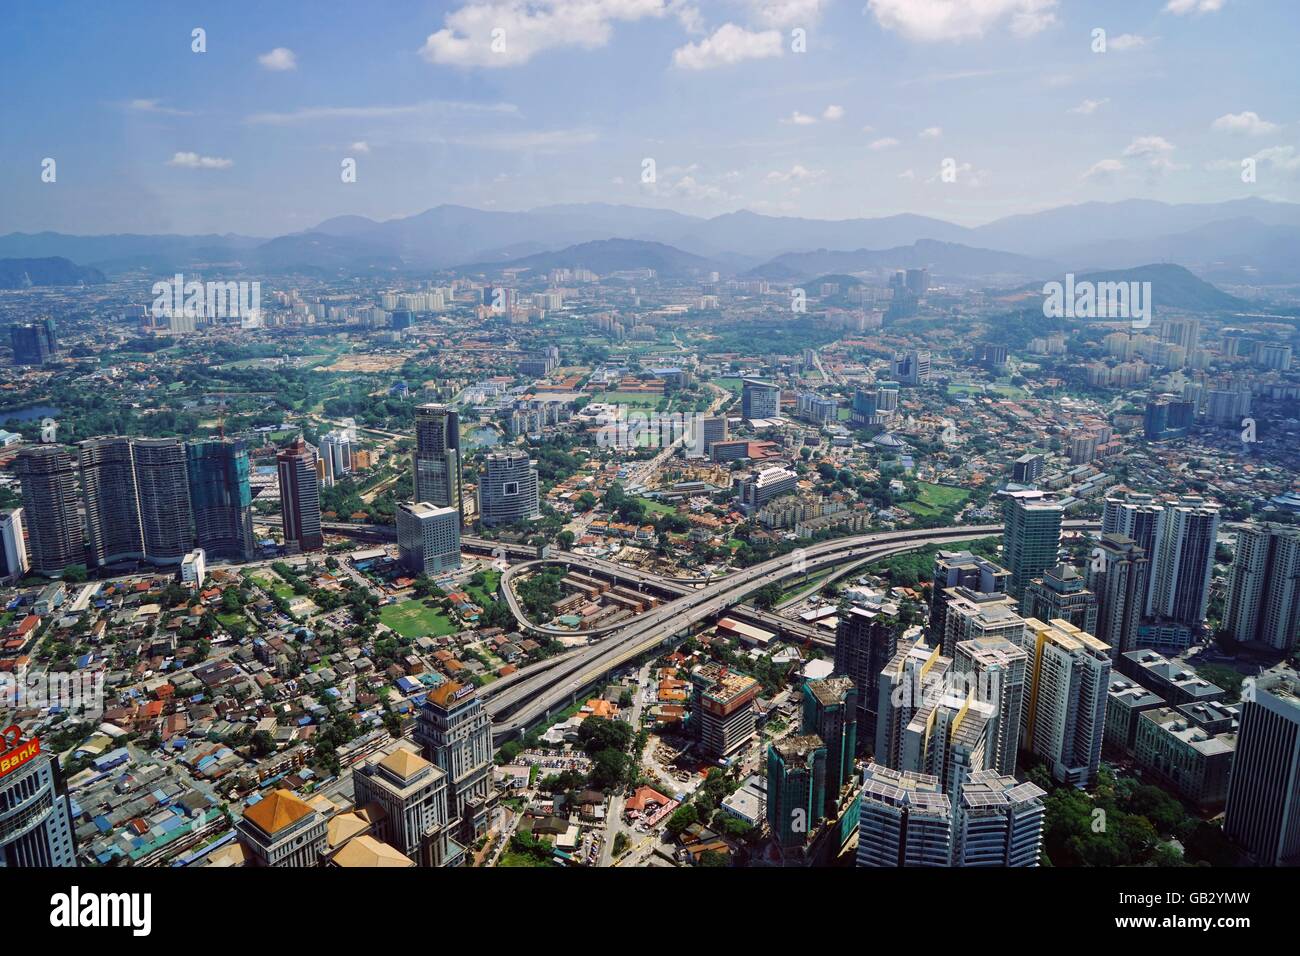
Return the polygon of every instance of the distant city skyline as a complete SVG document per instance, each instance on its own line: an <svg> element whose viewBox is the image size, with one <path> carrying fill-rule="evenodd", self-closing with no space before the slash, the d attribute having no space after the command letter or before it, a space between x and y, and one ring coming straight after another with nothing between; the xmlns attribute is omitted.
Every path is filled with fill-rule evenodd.
<svg viewBox="0 0 1300 956"><path fill-rule="evenodd" d="M491 210L523 210L556 203L599 202L658 207L706 217L742 209L774 215L835 219L917 213L967 226L1072 203L1143 198L1178 203L1248 198L1300 201L1294 9L1271 0L853 0L542 0L472 0L394 8L354 4L101 7L83 2L22 6L0 42L0 77L6 89L6 135L0 145L0 232L240 234L265 237L310 229L332 216L402 217L445 203ZM1256 162L1256 182L1242 183L1241 160ZM356 182L342 182L341 163L356 161ZM55 160L56 181L41 181L45 159ZM1097 29L1106 30L1106 53L1095 52ZM654 160L654 182L642 182L647 160ZM198 27L207 52L192 52Z"/></svg>

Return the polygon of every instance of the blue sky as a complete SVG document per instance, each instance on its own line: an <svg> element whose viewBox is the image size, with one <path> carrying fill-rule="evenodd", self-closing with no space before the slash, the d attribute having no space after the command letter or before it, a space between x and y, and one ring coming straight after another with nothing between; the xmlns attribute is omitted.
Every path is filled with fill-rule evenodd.
<svg viewBox="0 0 1300 956"><path fill-rule="evenodd" d="M241 233L266 236L305 229L340 213L389 219L448 202L507 211L560 202L622 202L710 215L742 208L773 214L836 218L915 212L969 225L1067 203L1140 197L1176 202L1216 201L1247 196L1300 201L1300 12L1292 0L472 0L468 2L230 2L221 3L13 2L0 43L4 136L0 138L0 231ZM1257 182L1241 182L1240 162L1255 156ZM357 182L341 182L340 162L356 159ZM207 53L191 52L193 28L205 29ZM57 162L57 182L40 181L45 157ZM791 51L795 28L806 31L806 53ZM1093 53L1095 29L1106 30L1107 52ZM646 158L655 160L655 183L640 181ZM491 49L496 28L504 30L504 49ZM939 176L949 158L956 182Z"/></svg>

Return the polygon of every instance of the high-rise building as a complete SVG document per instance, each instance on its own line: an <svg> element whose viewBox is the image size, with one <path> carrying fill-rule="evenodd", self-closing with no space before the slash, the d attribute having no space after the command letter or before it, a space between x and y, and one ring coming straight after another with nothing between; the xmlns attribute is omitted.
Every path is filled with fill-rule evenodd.
<svg viewBox="0 0 1300 956"><path fill-rule="evenodd" d="M43 575L57 575L69 566L83 563L85 559L81 518L78 512L76 468L74 457L68 449L55 445L41 445L22 449L17 456L14 469L21 482L24 520L28 530L30 570Z"/></svg>
<svg viewBox="0 0 1300 956"><path fill-rule="evenodd" d="M399 504L396 511L396 521L400 560L405 569L417 574L436 574L460 567L460 512L453 507L438 507L426 502Z"/></svg>
<svg viewBox="0 0 1300 956"><path fill-rule="evenodd" d="M963 588L953 588L948 598L942 646L947 657L949 652L955 654L956 645L962 641L983 638L1003 637L1017 644L1024 643L1025 621L1017 612L1017 603L1009 595L993 593L989 594L970 592Z"/></svg>
<svg viewBox="0 0 1300 956"><path fill-rule="evenodd" d="M454 831L462 841L472 842L487 831L497 795L492 785L493 752L491 720L473 686L447 681L427 693L418 713L414 739L422 748L423 756L446 773L448 793L448 814Z"/></svg>
<svg viewBox="0 0 1300 956"><path fill-rule="evenodd" d="M17 751L11 749L5 756L17 766L0 776L0 868L77 867L77 851L69 798L55 758L39 752L39 745L34 741L19 741ZM31 748L33 755L17 763L23 748Z"/></svg>
<svg viewBox="0 0 1300 956"><path fill-rule="evenodd" d="M1030 581L1058 563L1061 524L1064 512L1060 504L1037 497L1012 495L1005 498L1003 504L1004 531L1003 536L1003 560L1010 573L1007 591L1019 600Z"/></svg>
<svg viewBox="0 0 1300 956"><path fill-rule="evenodd" d="M928 645L920 634L909 633L899 644L897 652L882 671L879 677L876 727L873 758L877 764L894 769L902 769L907 731L913 718L927 702L941 697L948 686L947 679L951 661L942 655L938 647Z"/></svg>
<svg viewBox="0 0 1300 956"><path fill-rule="evenodd" d="M856 690L858 707L858 738L861 746L876 739L878 693L881 671L897 652L901 627L897 605L887 604L877 608L855 606L840 615L836 633L834 675L847 677L853 681Z"/></svg>
<svg viewBox="0 0 1300 956"><path fill-rule="evenodd" d="M1103 537L1108 534L1117 534L1129 538L1148 558L1148 578L1147 589L1143 597L1141 614L1144 618L1152 616L1152 599L1154 579L1154 565L1165 522L1165 507L1151 495L1131 493L1124 498L1112 497L1105 501L1101 530Z"/></svg>
<svg viewBox="0 0 1300 956"><path fill-rule="evenodd" d="M454 507L464 515L462 464L460 444L459 412L444 404L424 404L416 409L416 445L413 455L414 479L414 500L425 501L440 507Z"/></svg>
<svg viewBox="0 0 1300 956"><path fill-rule="evenodd" d="M804 845L814 825L823 817L826 805L826 746L819 736L813 734L785 737L769 745L767 756L767 821L772 838L781 848Z"/></svg>
<svg viewBox="0 0 1300 956"><path fill-rule="evenodd" d="M210 440L187 444L186 449L186 466L195 531L195 542L208 556L240 560L252 560L256 544L253 530L248 455L243 442Z"/></svg>
<svg viewBox="0 0 1300 956"><path fill-rule="evenodd" d="M747 378L742 380L742 418L747 419L774 419L780 417L781 388L775 384L756 379Z"/></svg>
<svg viewBox="0 0 1300 956"><path fill-rule="evenodd" d="M1195 405L1191 402L1160 397L1147 403L1144 416L1144 436L1148 442L1162 442L1177 438L1185 437L1189 432L1195 418Z"/></svg>
<svg viewBox="0 0 1300 956"><path fill-rule="evenodd" d="M1283 675L1266 675L1244 685L1235 759L1230 777L1223 829L1224 834L1247 850L1260 866L1294 865L1300 861L1300 685Z"/></svg>
<svg viewBox="0 0 1300 956"><path fill-rule="evenodd" d="M1199 627L1206 619L1220 517L1218 505L1197 497L1186 496L1166 504L1162 532L1154 554L1152 571L1151 616L1193 628Z"/></svg>
<svg viewBox="0 0 1300 956"><path fill-rule="evenodd" d="M522 450L489 454L486 458L478 482L478 504L479 520L484 527L488 527L532 520L540 515L539 483L537 471L527 453Z"/></svg>
<svg viewBox="0 0 1300 956"><path fill-rule="evenodd" d="M138 497L146 558L152 563L164 565L178 564L194 548L194 541L185 448L177 438L153 439L135 439L132 443Z"/></svg>
<svg viewBox="0 0 1300 956"><path fill-rule="evenodd" d="M698 741L699 752L706 758L728 762L752 740L756 726L754 703L761 685L754 678L714 662L697 665L690 673L692 688L690 727Z"/></svg>
<svg viewBox="0 0 1300 956"><path fill-rule="evenodd" d="M894 356L894 375L902 384L911 385L923 385L929 381L931 372L931 353L927 350L913 350L903 354Z"/></svg>
<svg viewBox="0 0 1300 956"><path fill-rule="evenodd" d="M95 565L102 566L123 562L140 561L146 557L132 443L129 437L113 436L89 439L79 443L79 464L91 559Z"/></svg>
<svg viewBox="0 0 1300 956"><path fill-rule="evenodd" d="M21 578L29 569L28 557L25 542L21 507L0 512L0 580Z"/></svg>
<svg viewBox="0 0 1300 956"><path fill-rule="evenodd" d="M57 340L52 319L46 319L39 322L27 324L17 324L10 327L10 339L14 357L14 364L22 366L43 366L55 356L57 349Z"/></svg>
<svg viewBox="0 0 1300 956"><path fill-rule="evenodd" d="M1115 656L1137 649L1138 630L1143 613L1148 589L1150 562L1145 552L1130 538L1121 534L1103 534L1090 560L1087 575L1088 587L1097 595L1097 626L1094 635L1110 646Z"/></svg>
<svg viewBox="0 0 1300 956"><path fill-rule="evenodd" d="M856 865L864 867L945 867L951 865L953 835L952 831L953 817L951 803L940 787L939 780L931 775L899 771L872 763L863 771L864 787L860 798L858 843Z"/></svg>
<svg viewBox="0 0 1300 956"><path fill-rule="evenodd" d="M317 471L317 453L299 436L292 444L277 455L277 465L284 545L290 552L307 552L323 548L323 536L321 528L320 487Z"/></svg>
<svg viewBox="0 0 1300 956"><path fill-rule="evenodd" d="M933 643L942 643L946 632L947 602L955 595L950 589L963 588L963 594L981 594L986 595L1005 594L1010 573L994 562L966 551L939 551L936 556L932 584L929 628L936 639ZM951 650L945 646L945 654Z"/></svg>
<svg viewBox="0 0 1300 956"><path fill-rule="evenodd" d="M803 688L803 709L802 732L806 735L816 735L824 742L826 751L826 814L833 815L841 793L854 777L854 762L857 746L856 739L858 711L855 686L848 677L833 677L828 679L807 681Z"/></svg>
<svg viewBox="0 0 1300 956"><path fill-rule="evenodd" d="M1012 775L986 770L974 772L963 786L954 827L954 866L1034 867L1039 866L1045 811L1042 799L1047 793L1031 782L1018 783Z"/></svg>
<svg viewBox="0 0 1300 956"><path fill-rule="evenodd" d="M994 706L991 732L992 750L988 762L989 768L1005 775L1014 775L1020 744L1020 737L1029 686L1028 654L1019 644L1003 636L989 636L970 639L956 643L952 669L955 675L964 675L966 687L973 689L978 699Z"/></svg>
<svg viewBox="0 0 1300 956"><path fill-rule="evenodd" d="M1058 782L1086 789L1095 782L1100 760L1112 662L1109 646L1062 620L1045 623L1033 618L1026 620L1028 630L1026 651L1029 655L1030 691L1021 747L1044 759Z"/></svg>
<svg viewBox="0 0 1300 956"><path fill-rule="evenodd" d="M1294 648L1300 635L1300 528L1276 523L1243 528L1238 534L1236 554L1230 575L1223 622L1224 630L1235 640L1242 643L1259 642L1277 651L1288 652Z"/></svg>
<svg viewBox="0 0 1300 956"><path fill-rule="evenodd" d="M353 451L354 437L351 429L345 428L328 432L322 437L318 446L324 468L324 481L327 486L332 487L341 478L351 473L353 468Z"/></svg>
<svg viewBox="0 0 1300 956"><path fill-rule="evenodd" d="M1033 484L1041 475L1044 468L1044 458L1042 454L1032 453L1026 453L1018 458L1013 464L1012 481L1018 484Z"/></svg>
<svg viewBox="0 0 1300 956"><path fill-rule="evenodd" d="M376 824L376 837L427 867L457 865L463 858L463 847L450 836L452 822L449 817L447 774L441 769L410 750L400 746L390 754L373 754L353 771L354 803L359 808L374 803L383 811Z"/></svg>
<svg viewBox="0 0 1300 956"><path fill-rule="evenodd" d="M236 834L248 857L256 866L298 868L319 866L327 847L328 822L324 816L288 789L276 789L256 803L246 807L236 826Z"/></svg>
<svg viewBox="0 0 1300 956"><path fill-rule="evenodd" d="M1021 604L1023 616L1047 620L1063 619L1082 630L1092 634L1096 630L1098 603L1096 595L1086 587L1084 579L1073 566L1062 563L1044 571L1042 576L1031 579L1025 590Z"/></svg>

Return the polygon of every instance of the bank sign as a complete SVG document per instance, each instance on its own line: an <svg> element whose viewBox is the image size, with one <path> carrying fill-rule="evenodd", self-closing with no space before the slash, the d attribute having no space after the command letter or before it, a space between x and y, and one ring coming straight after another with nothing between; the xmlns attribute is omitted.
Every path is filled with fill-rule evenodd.
<svg viewBox="0 0 1300 956"><path fill-rule="evenodd" d="M21 729L16 725L11 725L0 732L0 778L18 769L40 753L39 741L35 739L25 741L21 739Z"/></svg>

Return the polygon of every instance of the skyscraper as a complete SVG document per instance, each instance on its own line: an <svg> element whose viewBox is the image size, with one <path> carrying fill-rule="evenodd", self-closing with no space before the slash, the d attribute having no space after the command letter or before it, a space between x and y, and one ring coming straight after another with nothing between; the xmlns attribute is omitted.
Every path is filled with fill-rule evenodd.
<svg viewBox="0 0 1300 956"><path fill-rule="evenodd" d="M413 453L414 483L414 500L442 507L454 507L464 517L459 421L458 412L448 406L439 404L425 404L416 408L416 447Z"/></svg>
<svg viewBox="0 0 1300 956"><path fill-rule="evenodd" d="M1130 537L1117 534L1103 534L1090 560L1087 573L1088 586L1097 596L1097 624L1095 636L1110 646L1114 657L1137 648L1138 630L1147 596L1150 565L1149 557Z"/></svg>
<svg viewBox="0 0 1300 956"><path fill-rule="evenodd" d="M941 654L938 647L927 645L922 635L909 635L906 640L901 641L894 656L882 671L879 679L875 737L873 759L878 765L902 770L907 730L913 718L927 702L941 697L946 687L951 660Z"/></svg>
<svg viewBox="0 0 1300 956"><path fill-rule="evenodd" d="M992 749L987 767L1005 775L1014 775L1020 747L1020 738L1029 683L1029 658L1024 648L1006 637L992 636L975 638L957 643L953 660L953 673L966 676L965 685L974 689L978 699L988 702L995 708L991 733Z"/></svg>
<svg viewBox="0 0 1300 956"><path fill-rule="evenodd" d="M1224 834L1247 850L1258 864L1267 866L1292 865L1300 861L1300 688L1293 679L1279 675L1267 675L1244 685L1235 759L1231 773L1223 827Z"/></svg>
<svg viewBox="0 0 1300 956"><path fill-rule="evenodd" d="M973 773L963 786L954 827L954 866L1034 867L1039 866L1045 810L1042 799L1047 793L1031 782L1018 783L1012 775L986 770Z"/></svg>
<svg viewBox="0 0 1300 956"><path fill-rule="evenodd" d="M1155 550L1152 573L1151 615L1193 629L1205 622L1219 526L1219 506L1198 497L1187 496L1166 504L1161 537Z"/></svg>
<svg viewBox="0 0 1300 956"><path fill-rule="evenodd" d="M823 680L806 681L803 688L803 713L802 732L806 735L816 735L824 742L826 751L826 815L834 815L840 793L853 777L858 713L855 685L848 677L834 677Z"/></svg>
<svg viewBox="0 0 1300 956"><path fill-rule="evenodd" d="M859 747L876 739L878 693L881 671L896 653L901 629L897 606L890 604L879 608L853 607L839 617L836 637L834 675L847 677L853 681L857 694Z"/></svg>
<svg viewBox="0 0 1300 956"><path fill-rule="evenodd" d="M1163 505L1150 495L1131 493L1123 498L1108 498L1105 503L1101 530L1103 537L1108 534L1119 534L1131 539L1146 556L1149 562L1147 588L1143 597L1141 613L1143 617L1151 617L1154 576L1154 565L1159 543L1163 535L1165 512Z"/></svg>
<svg viewBox="0 0 1300 956"><path fill-rule="evenodd" d="M1058 556L1063 509L1060 504L1037 497L1010 495L1003 502L1004 533L1003 538L1003 560L1010 573L1008 590L1015 598L1020 599L1031 580L1058 563Z"/></svg>
<svg viewBox="0 0 1300 956"><path fill-rule="evenodd" d="M1235 640L1241 642L1259 642L1279 651L1288 652L1295 647L1300 631L1300 528L1278 524L1267 524L1242 529L1238 534L1236 554L1230 575L1223 622L1224 630Z"/></svg>
<svg viewBox="0 0 1300 956"><path fill-rule="evenodd" d="M339 479L352 472L353 462L353 445L354 439L351 429L344 428L326 433L320 440L319 450L324 467L324 480L326 485L332 487Z"/></svg>
<svg viewBox="0 0 1300 956"><path fill-rule="evenodd" d="M400 560L405 569L417 574L434 574L460 567L460 515L456 508L437 507L427 502L399 504L396 511L396 520Z"/></svg>
<svg viewBox="0 0 1300 956"><path fill-rule="evenodd" d="M938 779L930 775L898 771L872 763L864 771L864 787L860 798L858 847L855 865L862 867L947 867L952 861L953 818L951 803L942 791Z"/></svg>
<svg viewBox="0 0 1300 956"><path fill-rule="evenodd" d="M1042 576L1031 579L1025 590L1021 604L1023 616L1046 620L1062 619L1089 633L1095 633L1097 618L1097 596L1085 586L1084 579L1073 566L1062 563L1044 571Z"/></svg>
<svg viewBox="0 0 1300 956"><path fill-rule="evenodd" d="M121 562L140 561L146 557L132 444L131 439L123 435L86 439L79 444L79 464L91 558L93 563L101 567Z"/></svg>
<svg viewBox="0 0 1300 956"><path fill-rule="evenodd" d="M450 838L446 772L410 750L400 747L391 753L372 755L353 771L354 803L358 808L374 802L383 810L376 827L377 836L423 866L442 866L459 862L462 857L460 845Z"/></svg>
<svg viewBox="0 0 1300 956"><path fill-rule="evenodd" d="M777 385L757 379L742 379L742 417L746 419L774 419L780 417L781 388Z"/></svg>
<svg viewBox="0 0 1300 956"><path fill-rule="evenodd" d="M0 512L0 580L21 578L29 570L29 564L24 535L21 507Z"/></svg>
<svg viewBox="0 0 1300 956"><path fill-rule="evenodd" d="M292 552L305 552L319 550L323 545L321 526L320 495L316 452L299 436L292 444L277 455L278 479L285 548Z"/></svg>
<svg viewBox="0 0 1300 956"><path fill-rule="evenodd" d="M536 519L540 514L538 473L527 453L521 450L489 454L486 458L478 482L478 509L480 523L486 527Z"/></svg>
<svg viewBox="0 0 1300 956"><path fill-rule="evenodd" d="M767 756L767 821L772 839L782 848L803 845L815 824L824 816L826 803L826 747L821 738L814 734L786 737L769 745Z"/></svg>
<svg viewBox="0 0 1300 956"><path fill-rule="evenodd" d="M146 558L157 564L179 564L194 545L185 449L179 439L174 438L134 439L133 450L137 489Z"/></svg>
<svg viewBox="0 0 1300 956"><path fill-rule="evenodd" d="M931 594L929 627L934 639L932 643L942 643L945 637L947 605L953 593L950 589L965 588L967 593L988 594L1005 594L1010 573L994 562L966 551L955 552L941 551L936 555ZM951 649L945 646L945 652L949 653Z"/></svg>
<svg viewBox="0 0 1300 956"><path fill-rule="evenodd" d="M57 575L69 566L85 562L82 522L78 513L76 469L73 456L67 448L55 445L40 445L22 449L16 458L15 471L21 482L24 518L28 529L30 569L38 574Z"/></svg>
<svg viewBox="0 0 1300 956"><path fill-rule="evenodd" d="M238 560L252 560L255 550L255 539L253 530L248 456L243 442L210 440L186 445L187 472L195 532L195 543L210 557L221 557Z"/></svg>
<svg viewBox="0 0 1300 956"><path fill-rule="evenodd" d="M0 777L0 868L77 867L76 846L69 799L53 757L38 752ZM39 746L33 742L19 742L18 748ZM5 757L16 759L12 749Z"/></svg>
<svg viewBox="0 0 1300 956"><path fill-rule="evenodd" d="M1027 618L1030 691L1022 747L1044 759L1056 781L1080 788L1089 787L1095 782L1104 734L1105 715L1112 661L1110 647L1064 621L1043 622Z"/></svg>
<svg viewBox="0 0 1300 956"><path fill-rule="evenodd" d="M15 365L42 366L55 356L57 349L57 340L52 319L47 319L34 323L10 326L10 337Z"/></svg>
<svg viewBox="0 0 1300 956"><path fill-rule="evenodd" d="M422 748L424 757L446 773L448 792L448 813L463 841L472 842L488 830L495 794L492 785L492 737L491 720L473 686L447 681L427 693L418 713L414 739Z"/></svg>

